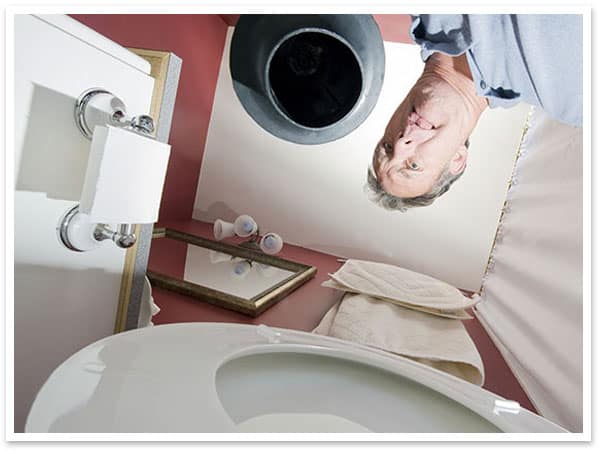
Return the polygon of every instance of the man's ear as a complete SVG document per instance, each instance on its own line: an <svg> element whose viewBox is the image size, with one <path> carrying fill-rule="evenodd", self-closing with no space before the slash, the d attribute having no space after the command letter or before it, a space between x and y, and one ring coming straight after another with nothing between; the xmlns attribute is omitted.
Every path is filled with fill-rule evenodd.
<svg viewBox="0 0 600 450"><path fill-rule="evenodd" d="M468 150L465 145L461 145L451 159L449 165L449 170L451 174L455 175L461 173L465 169L468 155Z"/></svg>

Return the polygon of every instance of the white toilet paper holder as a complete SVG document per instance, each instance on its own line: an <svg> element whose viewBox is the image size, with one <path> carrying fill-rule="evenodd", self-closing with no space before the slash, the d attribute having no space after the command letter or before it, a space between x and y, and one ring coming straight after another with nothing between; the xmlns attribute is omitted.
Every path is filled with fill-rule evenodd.
<svg viewBox="0 0 600 450"><path fill-rule="evenodd" d="M151 116L143 115L127 117L125 103L112 93L102 88L92 88L83 92L75 101L74 116L77 127L86 138L92 140L95 127L109 125L130 131L154 140L154 122ZM118 224L115 230L106 224L93 222L88 215L81 212L79 203L64 213L60 219L56 229L59 241L67 248L73 251L80 252L88 251L100 245L104 240L112 240L118 247L126 249L133 246L136 242L137 238L134 232L135 224Z"/></svg>
<svg viewBox="0 0 600 450"><path fill-rule="evenodd" d="M128 129L148 137L153 137L154 129L154 122L152 117L144 114L127 118L126 111L126 106L122 100L107 90L102 88L92 88L83 92L76 100L74 112L76 125L83 135L90 140L92 139L94 126L99 125L110 125ZM107 114L106 110L110 110Z"/></svg>
<svg viewBox="0 0 600 450"><path fill-rule="evenodd" d="M135 225L131 224L119 224L116 231L111 229L108 225L99 223L92 222L87 215L79 212L79 205L76 205L67 211L61 218L57 227L57 232L59 240L65 247L73 251L82 252L90 250L98 246L102 241L111 240L120 248L128 248L134 245L137 239L134 231Z"/></svg>

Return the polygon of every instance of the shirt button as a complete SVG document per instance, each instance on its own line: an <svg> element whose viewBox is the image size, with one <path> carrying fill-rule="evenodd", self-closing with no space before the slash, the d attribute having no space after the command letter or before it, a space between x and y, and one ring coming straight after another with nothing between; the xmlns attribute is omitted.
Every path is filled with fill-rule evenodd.
<svg viewBox="0 0 600 450"><path fill-rule="evenodd" d="M487 85L486 85L485 81L481 80L480 83L481 90L482 89L486 89Z"/></svg>

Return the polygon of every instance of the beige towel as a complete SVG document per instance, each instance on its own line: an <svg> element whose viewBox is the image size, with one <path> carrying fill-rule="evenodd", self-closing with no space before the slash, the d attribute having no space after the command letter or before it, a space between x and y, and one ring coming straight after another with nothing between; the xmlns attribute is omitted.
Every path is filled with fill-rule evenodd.
<svg viewBox="0 0 600 450"><path fill-rule="evenodd" d="M321 285L348 292L362 293L409 308L436 315L460 319L468 319L473 318L464 310L475 305L479 300L478 296L472 299L465 297L457 288L429 276L391 265L369 261L349 260L336 272L330 275L331 279L326 281Z"/></svg>
<svg viewBox="0 0 600 450"><path fill-rule="evenodd" d="M482 361L478 352L460 320L441 317L410 309L374 298L368 295L348 293L344 298L330 309L313 332L371 346L397 354L461 378L477 385L482 385L484 380L484 370Z"/></svg>

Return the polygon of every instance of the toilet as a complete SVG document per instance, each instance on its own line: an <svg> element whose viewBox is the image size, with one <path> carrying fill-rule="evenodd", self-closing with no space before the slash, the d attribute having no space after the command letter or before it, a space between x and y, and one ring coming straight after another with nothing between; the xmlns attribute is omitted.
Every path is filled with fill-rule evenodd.
<svg viewBox="0 0 600 450"><path fill-rule="evenodd" d="M90 345L74 354L53 372L36 396L26 422L25 432L56 433L303 433L560 433L566 430L510 401L453 376L392 354L341 340L299 331L256 325L217 323L179 323L138 329L108 337Z"/></svg>

